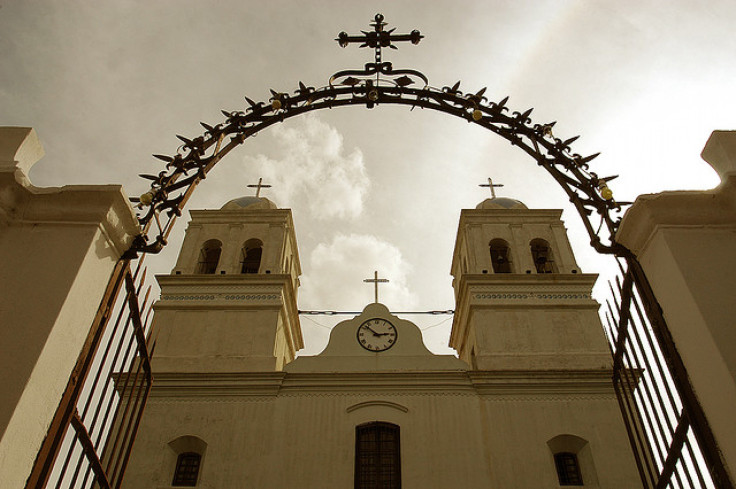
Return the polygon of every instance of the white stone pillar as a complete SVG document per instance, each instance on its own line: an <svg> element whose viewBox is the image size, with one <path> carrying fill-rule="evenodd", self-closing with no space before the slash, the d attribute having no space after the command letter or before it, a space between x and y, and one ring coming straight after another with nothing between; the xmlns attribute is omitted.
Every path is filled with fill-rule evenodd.
<svg viewBox="0 0 736 489"><path fill-rule="evenodd" d="M130 245L139 228L134 212L120 186L112 185L40 188L32 186L27 176L30 167L45 154L34 130L30 128L0 127L0 277L0 329L2 336L0 343L0 444L0 471L3 487L18 488L24 485L84 342L113 268L121 255Z"/></svg>
<svg viewBox="0 0 736 489"><path fill-rule="evenodd" d="M638 257L660 305L676 346L731 474L736 476L736 423L732 420L736 409L736 212L736 131L713 131L701 155L720 175L721 183L716 189L704 191L673 191L640 196L626 214L616 237L617 241L632 250Z"/></svg>

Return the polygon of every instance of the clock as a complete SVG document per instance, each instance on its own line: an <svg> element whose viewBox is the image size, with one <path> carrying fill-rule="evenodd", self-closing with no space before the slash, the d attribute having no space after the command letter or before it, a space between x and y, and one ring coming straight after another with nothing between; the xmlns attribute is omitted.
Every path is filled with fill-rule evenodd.
<svg viewBox="0 0 736 489"><path fill-rule="evenodd" d="M394 345L397 339L397 331L394 325L387 320L379 318L374 318L363 322L357 330L356 336L359 344L364 348L373 352L379 352L386 351Z"/></svg>

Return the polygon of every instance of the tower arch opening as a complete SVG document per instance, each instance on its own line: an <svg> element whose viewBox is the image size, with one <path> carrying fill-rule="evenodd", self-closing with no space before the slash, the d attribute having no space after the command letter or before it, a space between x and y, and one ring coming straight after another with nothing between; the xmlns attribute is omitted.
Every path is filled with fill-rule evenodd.
<svg viewBox="0 0 736 489"><path fill-rule="evenodd" d="M216 272L222 250L222 242L217 239L211 239L202 244L200 251L196 270L195 274L213 274Z"/></svg>
<svg viewBox="0 0 736 489"><path fill-rule="evenodd" d="M246 241L243 246L241 251L240 272L242 274L255 274L259 273L262 258L263 248L263 242L258 239L254 238Z"/></svg>
<svg viewBox="0 0 736 489"><path fill-rule="evenodd" d="M530 241L530 250L532 257L532 259L536 269L536 273L540 274L559 273L555 263L553 251L548 241L540 238L536 238Z"/></svg>
<svg viewBox="0 0 736 489"><path fill-rule="evenodd" d="M490 241L489 245L491 262L492 262L493 273L512 273L512 258L509 243L503 239L497 238Z"/></svg>

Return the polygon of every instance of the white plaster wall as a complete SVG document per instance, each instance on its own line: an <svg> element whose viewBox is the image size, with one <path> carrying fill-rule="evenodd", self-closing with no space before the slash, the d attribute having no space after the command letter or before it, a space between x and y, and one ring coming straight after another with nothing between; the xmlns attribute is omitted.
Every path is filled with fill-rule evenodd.
<svg viewBox="0 0 736 489"><path fill-rule="evenodd" d="M558 488L557 477L547 441L560 434L573 434L588 440L599 485L593 484L590 476L585 486L615 489L642 487L613 394L589 398L527 399L492 398L457 392L417 392L395 395L362 389L349 394L319 390L268 397L238 398L202 398L186 401L153 397L147 408L142 427L124 484L126 488L169 488L176 458L166 444L178 436L193 434L202 438L208 445L198 488L240 487L298 487L302 488L353 487L355 426L365 422L380 420L400 425L402 487L424 489L509 487L518 488ZM375 399L405 407L406 411L387 406L369 406L348 412L349 407Z"/></svg>
<svg viewBox="0 0 736 489"><path fill-rule="evenodd" d="M112 271L118 259L131 243L139 228L130 204L119 186L69 186L47 189L33 187L27 177L27 171L44 153L32 128L0 128L0 257L0 327L3 335L0 344L0 453L0 471L3 487L20 487L24 485L84 342Z"/></svg>

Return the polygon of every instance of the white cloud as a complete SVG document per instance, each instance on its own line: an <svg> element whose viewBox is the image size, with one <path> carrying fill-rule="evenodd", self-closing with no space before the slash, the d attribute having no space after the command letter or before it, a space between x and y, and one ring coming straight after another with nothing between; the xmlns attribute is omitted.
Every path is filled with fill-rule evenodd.
<svg viewBox="0 0 736 489"><path fill-rule="evenodd" d="M362 213L364 198L370 184L365 169L363 154L358 147L346 153L340 131L310 114L284 125L277 126L272 129L273 138L277 143L274 159L262 154L253 157L246 157L246 163L253 164L268 183L274 186L269 192L280 207L307 208L314 219L338 218L349 219L358 217Z"/></svg>
<svg viewBox="0 0 736 489"><path fill-rule="evenodd" d="M300 306L303 310L320 308L360 310L374 299L374 291L373 284L363 283L363 279L372 278L374 270L378 270L380 278L389 278L389 283L379 284L379 301L385 304L392 310L404 310L416 307L418 297L406 287L407 277L412 271L411 266L403 257L399 249L390 243L371 235L349 234L336 234L330 243L321 243L315 247L310 256L309 272L302 276L300 291Z"/></svg>

